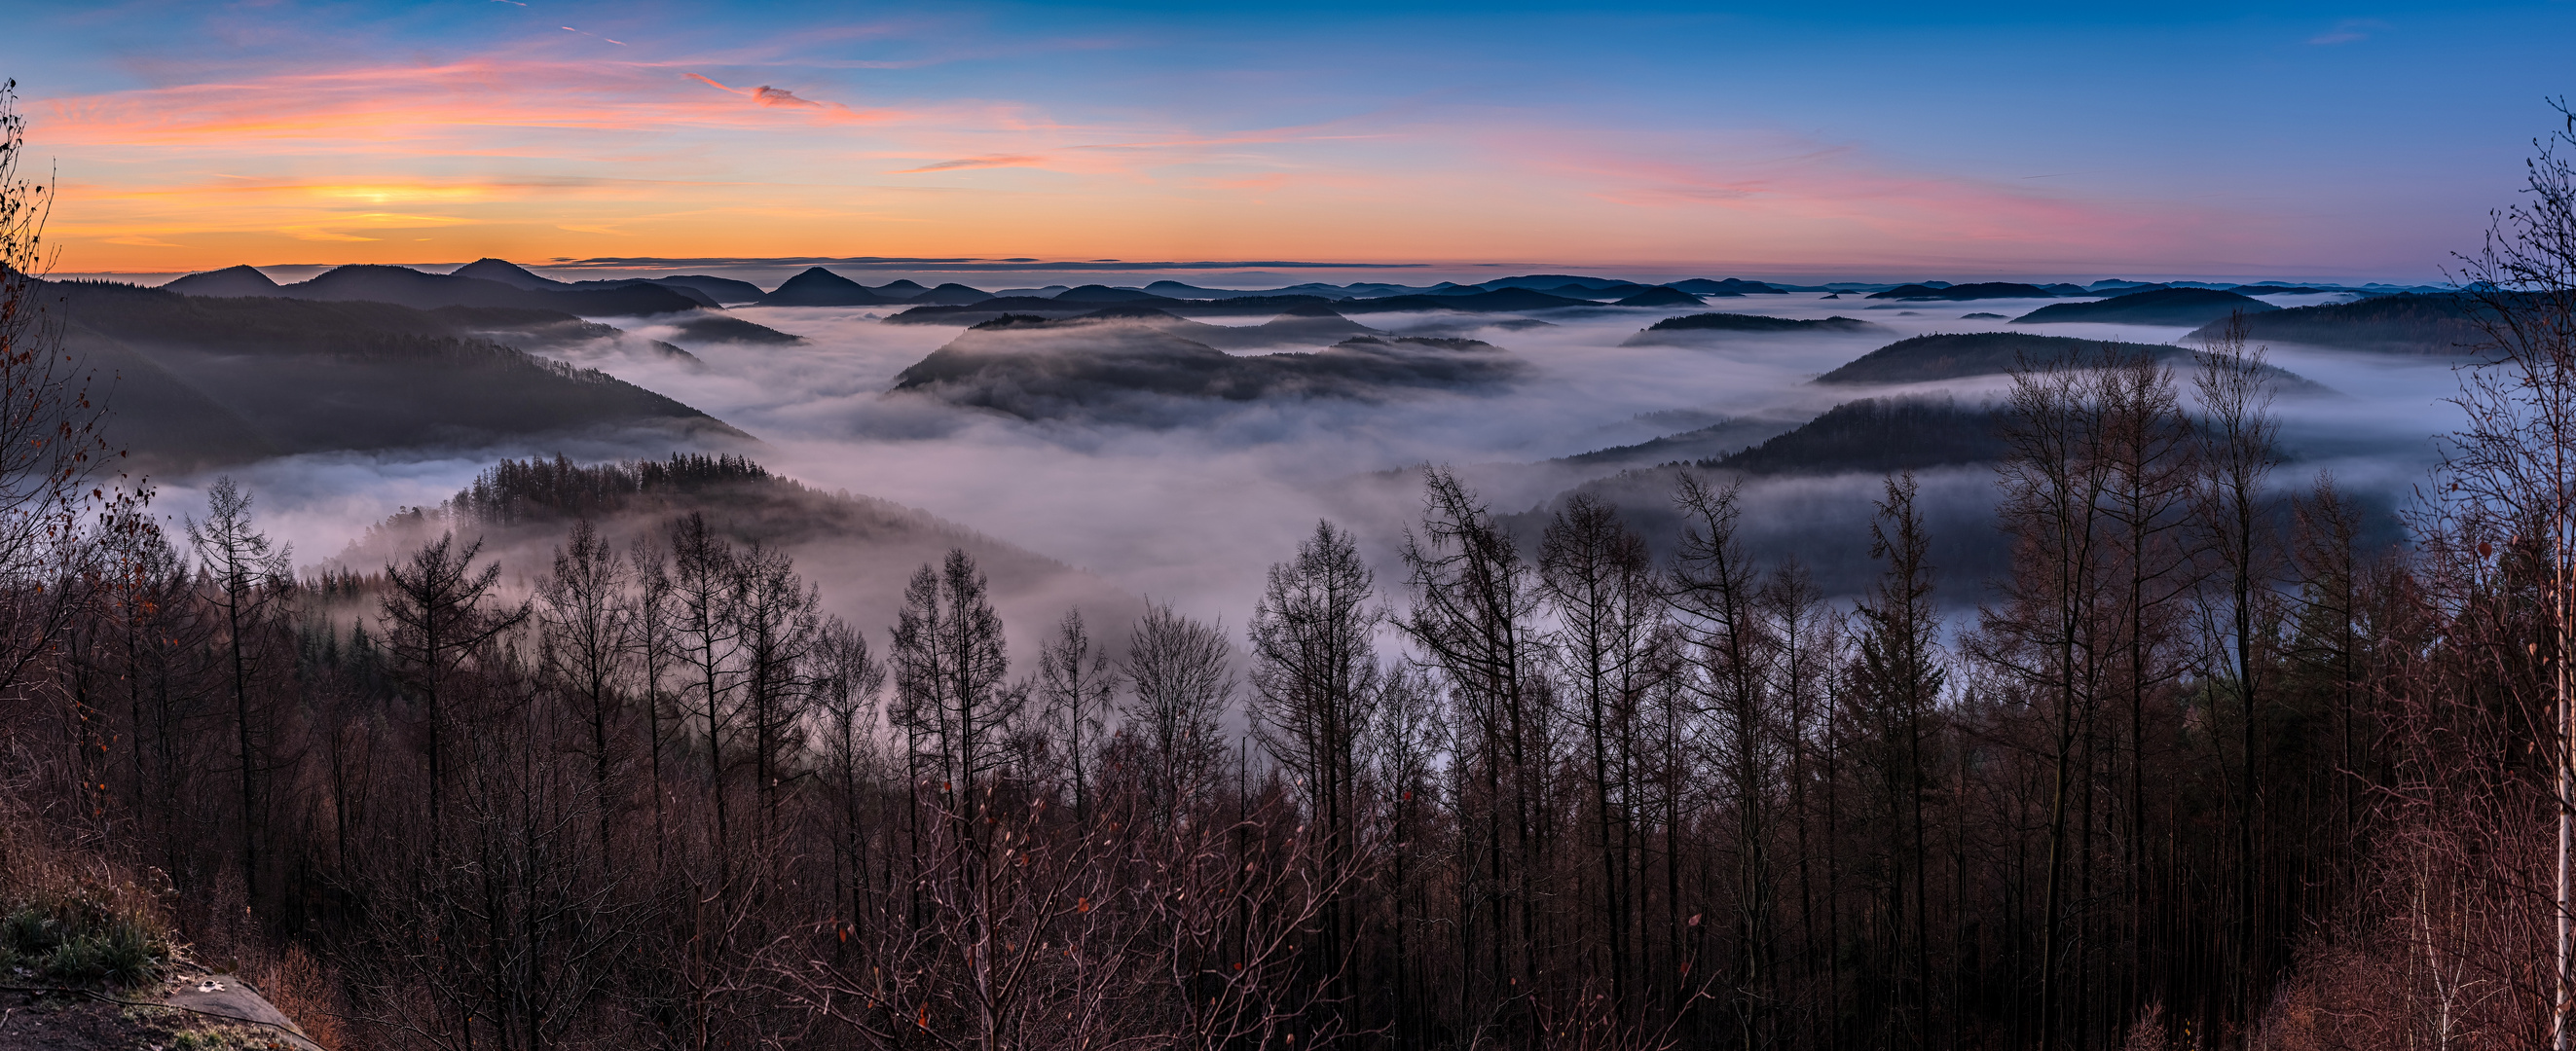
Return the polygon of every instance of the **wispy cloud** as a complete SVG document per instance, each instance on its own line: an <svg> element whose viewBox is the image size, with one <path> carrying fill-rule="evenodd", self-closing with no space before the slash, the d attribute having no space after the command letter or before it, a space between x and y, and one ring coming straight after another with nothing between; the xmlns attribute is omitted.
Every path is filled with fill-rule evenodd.
<svg viewBox="0 0 2576 1051"><path fill-rule="evenodd" d="M819 101L798 96L791 90L765 85L747 88L730 86L698 73L683 73L684 77L728 93L743 97L762 107L804 108L819 111L832 119L876 123L889 122L900 115L886 110L860 111L838 102Z"/></svg>
<svg viewBox="0 0 2576 1051"><path fill-rule="evenodd" d="M911 168L894 170L888 174L912 174L973 169L1017 167L1041 167L1047 164L1048 158L1039 155L1017 154L1013 155L997 155L944 161Z"/></svg>
<svg viewBox="0 0 2576 1051"><path fill-rule="evenodd" d="M2368 39L2372 32L2388 28L2387 23L2374 19L2352 19L2338 22L2333 29L2310 38L2306 41L2311 45L2330 46L2351 43Z"/></svg>

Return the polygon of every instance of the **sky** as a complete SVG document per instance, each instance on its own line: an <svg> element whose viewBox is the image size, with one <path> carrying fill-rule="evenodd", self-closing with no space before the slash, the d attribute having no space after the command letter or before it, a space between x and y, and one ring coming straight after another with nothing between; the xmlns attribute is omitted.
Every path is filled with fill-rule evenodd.
<svg viewBox="0 0 2576 1051"><path fill-rule="evenodd" d="M2512 196L2532 140L2558 121L2545 99L2569 93L2576 0L2489 4L1623 4L1605 13L1565 4L744 4L450 0L432 3L153 2L22 5L0 43L0 75L16 78L32 165L59 185L49 233L57 272L163 274L233 265L622 260L655 271L804 257L1217 263L1205 272L1296 272L1288 263L1545 266L1601 273L1881 280L1982 276L2434 281Z"/></svg>

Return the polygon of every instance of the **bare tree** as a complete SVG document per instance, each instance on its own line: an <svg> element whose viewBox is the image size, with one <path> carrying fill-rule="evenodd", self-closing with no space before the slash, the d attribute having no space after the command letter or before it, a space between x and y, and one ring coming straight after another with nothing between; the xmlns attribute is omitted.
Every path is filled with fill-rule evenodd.
<svg viewBox="0 0 2576 1051"><path fill-rule="evenodd" d="M924 564L908 583L889 655L899 721L919 729L936 761L953 820L972 821L982 809L972 801L977 790L1006 761L1005 738L1027 698L1005 686L1008 666L1002 622L989 602L987 579L963 550L952 550L938 570Z"/></svg>
<svg viewBox="0 0 2576 1051"><path fill-rule="evenodd" d="M2092 742L2108 654L2104 633L2110 556L2105 494L2113 482L2102 408L2091 372L2100 362L2071 356L2018 363L2001 428L2009 454L1997 468L2003 495L1998 521L2013 545L2014 571L2000 586L2000 604L1983 609L1975 653L2047 707L2048 835L2039 916L2038 1006L2034 1017L2044 1051L2053 1051L2063 1036L2068 942L2069 874L2077 862L2076 824L2088 828Z"/></svg>
<svg viewBox="0 0 2576 1051"><path fill-rule="evenodd" d="M1777 644L1760 604L1759 577L1735 535L1741 513L1738 485L1713 490L1696 475L1684 470L1675 499L1686 519L1670 580L1668 599L1677 615L1689 668L1686 682L1715 721L1714 759L1734 810L1738 953L1735 963L1738 1039L1749 1047L1772 1039L1770 1006L1776 996L1777 976L1772 973L1777 937L1770 822L1782 753L1770 685Z"/></svg>
<svg viewBox="0 0 2576 1051"><path fill-rule="evenodd" d="M228 476L219 478L210 489L208 518L204 522L188 521L185 527L208 586L212 603L221 611L236 736L241 812L241 861L246 895L257 901L257 835L260 819L256 788L264 761L256 742L264 729L253 713L252 680L258 675L263 633L292 582L291 551L282 547L272 549L270 539L253 526L250 516L251 499Z"/></svg>
<svg viewBox="0 0 2576 1051"><path fill-rule="evenodd" d="M2576 797L2576 698L2568 664L2569 634L2576 611L2576 298L2576 165L2563 150L2576 149L2576 116L2561 99L2553 103L2564 126L2534 143L2522 202L2494 214L2483 249L2463 261L2462 286L2473 307L2468 316L2483 335L2478 366L2463 371L2458 402L2468 417L2446 457L2447 491L2474 528L2503 537L2519 534L2536 547L2538 607L2547 613L2533 646L2550 668L2546 698L2518 698L2538 725L2549 725L2557 848L2551 896L2556 916L2552 1004L2548 1037L2554 1051L2566 1051L2576 988Z"/></svg>
<svg viewBox="0 0 2576 1051"><path fill-rule="evenodd" d="M2212 680L2232 685L2238 704L2237 832L2239 844L2237 913L2239 1013L2251 1015L2263 975L2274 969L2267 928L2274 923L2265 875L2267 798L2262 776L2264 701L2282 605L2276 589L2281 579L2281 548L2275 526L2276 501L2266 488L2279 456L2274 446L2278 428L2263 347L2247 348L2247 324L2241 311L2198 354L2195 390L2206 419L2200 434L2197 520L2204 534L2200 547L2212 565L2205 577L2201 620Z"/></svg>
<svg viewBox="0 0 2576 1051"><path fill-rule="evenodd" d="M1155 820L1170 821L1179 817L1213 787L1213 774L1225 748L1221 723L1237 686L1230 667L1231 648L1221 628L1179 615L1169 604L1150 605L1135 627L1122 671L1134 688L1129 703L1122 711L1122 731L1148 766L1142 777Z"/></svg>
<svg viewBox="0 0 2576 1051"><path fill-rule="evenodd" d="M1643 539L1623 525L1614 507L1579 494L1558 511L1540 539L1540 585L1558 625L1553 651L1577 718L1582 726L1589 763L1594 846L1599 859L1613 1014L1624 1019L1631 1006L1631 934L1634 927L1632 870L1627 860L1636 848L1634 751L1637 717L1648 696L1672 670L1664 663L1662 589Z"/></svg>
<svg viewBox="0 0 2576 1051"><path fill-rule="evenodd" d="M1074 792L1074 817L1077 823L1087 823L1091 814L1091 767L1106 733L1105 718L1111 710L1121 679L1106 648L1093 643L1079 608L1069 608L1040 654L1040 671L1035 693L1041 708L1041 718L1071 769Z"/></svg>
<svg viewBox="0 0 2576 1051"><path fill-rule="evenodd" d="M555 549L551 575L538 583L536 613L542 658L548 677L571 695L587 731L601 850L609 850L616 795L611 784L618 761L613 743L621 735L626 701L622 691L626 659L633 647L635 631L631 609L624 601L629 584L628 566L586 518L573 525L566 545Z"/></svg>
<svg viewBox="0 0 2576 1051"><path fill-rule="evenodd" d="M744 670L744 715L750 740L754 793L758 806L756 834L765 846L778 835L785 781L799 775L791 769L806 746L803 734L812 687L807 667L820 635L819 592L794 572L792 559L777 550L753 544L736 562L741 600L739 623Z"/></svg>
<svg viewBox="0 0 2576 1051"><path fill-rule="evenodd" d="M863 818L872 785L883 773L879 735L886 667L872 655L864 635L835 616L822 623L816 650L815 715L819 722L823 774L839 804L835 856L836 901L854 924L867 912L863 895L869 884L867 857L869 841Z"/></svg>
<svg viewBox="0 0 2576 1051"><path fill-rule="evenodd" d="M1292 773L1312 820L1322 831L1319 854L1323 864L1336 870L1352 866L1360 819L1359 787L1368 735L1373 731L1379 680L1375 638L1385 614L1372 604L1375 580L1348 533L1320 520L1291 561L1273 565L1248 629L1252 653L1250 713L1253 733L1273 760ZM1355 940L1354 919L1337 898L1322 904L1322 964L1339 970Z"/></svg>
<svg viewBox="0 0 2576 1051"><path fill-rule="evenodd" d="M17 170L24 153L24 118L15 110L15 80L0 82L0 581L9 585L0 595L0 686L15 687L30 664L42 658L77 608L64 589L35 586L69 576L84 520L105 494L97 476L125 455L112 449L101 432L106 407L92 399L92 377L62 343L63 318L48 312L42 274L49 269L41 240L52 198L47 187L27 181Z"/></svg>
<svg viewBox="0 0 2576 1051"><path fill-rule="evenodd" d="M1887 477L1872 528L1871 556L1885 563L1879 578L1854 608L1859 625L1851 687L1854 704L1870 718L1869 739L1876 748L1869 774L1883 784L1884 815L1904 844L1886 851L1896 861L1884 888L1890 974L1902 975L1905 956L1912 956L1912 980L1898 981L1883 1040L1929 1046L1929 936L1926 930L1928 849L1923 807L1929 784L1924 744L1948 675L1939 651L1942 618L1933 599L1935 583L1928 536L1917 503L1918 489L1912 474Z"/></svg>
<svg viewBox="0 0 2576 1051"><path fill-rule="evenodd" d="M670 629L689 700L681 710L701 720L707 778L712 858L717 865L719 882L729 884L733 857L727 770L731 746L738 731L744 640L742 619L745 577L738 569L738 552L708 525L702 514L693 512L667 524L671 553Z"/></svg>
<svg viewBox="0 0 2576 1051"><path fill-rule="evenodd" d="M474 655L490 642L524 623L532 611L529 606L485 608L500 573L499 565L474 566L482 545L479 539L459 549L453 533L442 533L439 539L423 544L402 562L386 565L387 587L379 611L395 669L422 706L428 779L428 817L433 856L441 843L449 710L452 684Z"/></svg>
<svg viewBox="0 0 2576 1051"><path fill-rule="evenodd" d="M1467 817L1461 830L1462 882L1457 932L1460 946L1459 1023L1478 1035L1512 1038L1529 1023L1513 990L1536 987L1540 886L1541 778L1555 758L1548 733L1549 697L1542 672L1544 646L1533 622L1538 603L1535 575L1508 531L1496 523L1488 508L1446 470L1426 470L1424 512L1419 531L1408 530L1401 552L1412 602L1400 628L1450 691L1463 725L1452 746L1453 808Z"/></svg>

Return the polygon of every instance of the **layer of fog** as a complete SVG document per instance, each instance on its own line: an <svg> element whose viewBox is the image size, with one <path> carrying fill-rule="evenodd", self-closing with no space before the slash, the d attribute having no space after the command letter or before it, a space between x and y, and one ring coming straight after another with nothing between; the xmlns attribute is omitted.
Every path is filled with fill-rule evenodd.
<svg viewBox="0 0 2576 1051"><path fill-rule="evenodd" d="M1533 378L1499 393L1408 392L1375 399L1305 399L1198 407L1185 427L1026 421L883 393L901 370L957 335L957 327L882 324L883 308L740 308L738 316L809 340L787 347L694 343L636 319L600 319L689 348L703 365L614 350L555 352L697 407L762 439L751 454L774 469L824 490L845 489L907 504L1103 576L1118 587L1241 627L1271 563L1287 558L1320 516L1357 530L1389 593L1401 586L1393 552L1418 509L1418 464L1454 464L1497 511L1520 512L1609 469L1527 465L1744 416L1802 419L1870 390L1813 387L1812 377L1898 339L1923 333L2010 330L2152 343L2180 340L2185 329L2091 324L2020 326L1960 317L1981 311L2015 317L2048 301L1897 304L1800 294L1711 299L1708 310L1801 318L1856 317L1884 327L1878 332L1701 337L1688 345L1622 345L1652 321L1697 310L1602 309L1542 314L1546 327L1482 327L1453 315L1365 316L1372 328L1483 338L1530 362ZM2457 388L2445 362L2280 346L2273 361L2335 390L2335 396L2282 399L2289 484L2329 468L2350 488L2398 495L2420 479L2434 458L2430 435L2450 428L2456 414L2439 400ZM265 521L310 562L338 552L349 538L399 505L435 504L501 455L660 456L670 449L591 447L462 450L414 458L303 456L232 472L259 495ZM1761 533L1846 537L1851 561L1866 557L1866 511L1876 477L1759 482L1747 489L1748 517ZM1963 506L1941 520L1972 523L1993 493L1968 473L1936 487ZM1975 399L2001 387L1990 378L1936 386ZM187 511L200 478L167 489L163 506Z"/></svg>

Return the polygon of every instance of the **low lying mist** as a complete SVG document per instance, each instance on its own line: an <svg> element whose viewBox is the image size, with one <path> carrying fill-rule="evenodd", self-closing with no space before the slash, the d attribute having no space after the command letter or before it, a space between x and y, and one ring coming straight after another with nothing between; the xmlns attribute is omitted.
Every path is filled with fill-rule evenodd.
<svg viewBox="0 0 2576 1051"><path fill-rule="evenodd" d="M1129 391L1115 411L1037 420L889 392L902 371L958 337L963 326L883 324L884 308L740 307L733 315L803 342L731 342L644 319L603 319L627 335L537 350L684 402L756 437L742 452L820 491L844 490L908 505L1095 575L1131 595L1172 602L1189 615L1242 625L1269 564L1287 557L1320 516L1356 531L1387 595L1402 588L1394 552L1418 507L1419 466L1446 463L1533 538L1551 497L1637 466L1551 460L1736 421L1772 421L1776 433L1859 396L1931 391L1983 401L2006 385L1997 375L1892 390L1811 385L1813 377L1896 340L1922 334L2006 330L1968 313L2024 314L2042 301L1907 304L1897 310L1800 293L1716 299L1701 309L1600 308L1535 313L1544 325L1458 314L1368 315L1367 325L1393 333L1483 339L1521 364L1509 382L1382 391L1372 397L1273 396L1230 401ZM2271 347L2272 362L2328 389L2277 400L2290 461L2277 478L2300 488L2321 468L2355 491L2398 501L2435 461L2433 435L2451 427L2449 361L2313 347ZM228 471L258 496L261 519L310 566L339 556L352 538L400 506L437 504L502 456L659 457L673 450L606 434L591 440L440 450L430 455L295 455ZM1797 554L1831 590L1850 591L1865 577L1872 475L1761 480L1745 490L1747 535L1759 554ZM1684 340L1631 340L1656 320L1710 310L1802 319L1865 317L1874 330L1697 333ZM1992 472L1962 467L1926 480L1938 530L1991 529ZM2055 335L2156 344L2181 339L2183 328L2069 324L2013 327ZM841 586L883 591L910 566L860 570L841 559L812 567L828 595ZM1952 535L1951 596L1964 601L1991 566ZM1642 472L1604 490L1639 503L1669 500L1668 472ZM192 513L205 476L162 480L165 511ZM851 597L853 609L892 604L872 597Z"/></svg>

